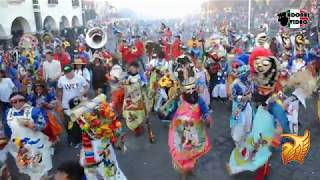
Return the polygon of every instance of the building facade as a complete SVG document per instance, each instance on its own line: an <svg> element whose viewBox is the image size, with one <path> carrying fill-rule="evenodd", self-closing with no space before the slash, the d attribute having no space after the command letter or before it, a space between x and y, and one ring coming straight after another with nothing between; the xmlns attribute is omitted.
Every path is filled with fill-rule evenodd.
<svg viewBox="0 0 320 180"><path fill-rule="evenodd" d="M37 33L63 30L65 28L69 28L82 26L82 15L81 0L0 0L0 40L8 40L24 33Z"/></svg>

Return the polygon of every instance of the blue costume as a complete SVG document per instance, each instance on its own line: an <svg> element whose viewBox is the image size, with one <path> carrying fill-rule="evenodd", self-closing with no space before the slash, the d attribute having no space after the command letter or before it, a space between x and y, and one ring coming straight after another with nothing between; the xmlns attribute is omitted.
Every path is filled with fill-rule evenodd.
<svg viewBox="0 0 320 180"><path fill-rule="evenodd" d="M47 114L42 110L38 108L34 107L31 110L31 115L33 122L35 126L35 130L40 131L44 129L47 123L48 119ZM13 110L13 108L9 108L11 109L7 110L5 119L8 119L9 116L14 116L12 117L18 116L22 116L25 112L24 107L23 109L19 111ZM9 127L7 123L9 123L6 121L4 125L5 129L5 135L8 137L10 137L12 133L10 128Z"/></svg>
<svg viewBox="0 0 320 180"><path fill-rule="evenodd" d="M56 98L54 94L53 93L49 93L45 96L41 95L43 96L40 96L40 97L33 94L33 95L28 96L28 98L27 98L29 102L30 102L32 106L40 108L42 103L44 102L46 103L50 103L55 100L56 100Z"/></svg>
<svg viewBox="0 0 320 180"><path fill-rule="evenodd" d="M190 54L194 56L195 58L200 59L201 58L201 54L202 54L200 49L198 48L191 48L190 50Z"/></svg>
<svg viewBox="0 0 320 180"><path fill-rule="evenodd" d="M10 151L14 158L20 173L29 175L31 180L38 180L52 168L52 149L51 144L47 135L42 132L46 126L48 119L47 115L41 109L33 107L27 104L24 104L20 111L14 108L10 108L7 114L7 121L11 131L10 134L10 141L11 147ZM34 127L25 126L21 123L29 123L31 122L34 126Z"/></svg>
<svg viewBox="0 0 320 180"><path fill-rule="evenodd" d="M213 90L212 93L212 97L216 98L218 97L223 98L227 98L226 80L227 75L229 70L228 65L229 64L225 63L221 65L221 69L218 71L217 76L217 80L216 85Z"/></svg>
<svg viewBox="0 0 320 180"><path fill-rule="evenodd" d="M250 94L251 92L251 86L247 80L247 78L249 74L249 68L246 66L241 66L239 70L238 78L235 80L231 86L232 90L232 114L230 120L231 135L237 146L239 143L243 143L247 134L251 131L251 127L253 115L253 112L250 104L250 100L249 99L245 99L246 95Z"/></svg>

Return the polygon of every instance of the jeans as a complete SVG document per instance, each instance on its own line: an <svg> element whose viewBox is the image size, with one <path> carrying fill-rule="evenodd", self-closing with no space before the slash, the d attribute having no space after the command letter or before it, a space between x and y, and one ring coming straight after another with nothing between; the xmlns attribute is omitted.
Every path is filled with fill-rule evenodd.
<svg viewBox="0 0 320 180"><path fill-rule="evenodd" d="M68 129L68 124L71 120L69 116L66 114L64 114L65 120L65 124L68 137L67 140L68 138L68 143L74 145L81 143L81 138L82 132L78 124L79 123L74 122L72 128L70 129Z"/></svg>
<svg viewBox="0 0 320 180"><path fill-rule="evenodd" d="M139 65L141 71L142 70L144 73L145 69L145 65L144 56L142 56L138 58L137 61Z"/></svg>
<svg viewBox="0 0 320 180"><path fill-rule="evenodd" d="M49 87L49 88L53 88L56 89L57 87L57 81L48 80L47 83Z"/></svg>

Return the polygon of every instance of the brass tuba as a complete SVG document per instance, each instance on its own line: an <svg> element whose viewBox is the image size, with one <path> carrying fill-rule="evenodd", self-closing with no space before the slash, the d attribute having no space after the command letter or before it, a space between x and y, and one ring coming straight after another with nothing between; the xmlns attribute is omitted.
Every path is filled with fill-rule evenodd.
<svg viewBox="0 0 320 180"><path fill-rule="evenodd" d="M98 49L103 47L107 42L107 35L105 31L101 28L97 27L93 27L95 28L92 28L87 32L86 37L85 39L88 46L94 49Z"/></svg>

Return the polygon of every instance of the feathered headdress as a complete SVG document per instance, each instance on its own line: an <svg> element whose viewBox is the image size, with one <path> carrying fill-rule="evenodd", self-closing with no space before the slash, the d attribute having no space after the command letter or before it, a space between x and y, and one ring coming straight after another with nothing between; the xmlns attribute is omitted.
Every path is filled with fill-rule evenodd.
<svg viewBox="0 0 320 180"><path fill-rule="evenodd" d="M309 70L305 69L307 70L300 71L291 75L288 81L283 83L283 87L284 86L287 88L293 88L294 90L292 94L296 96L301 103L302 103L305 108L306 106L305 100L312 95L312 94L317 86L317 82L316 77L312 76L312 74Z"/></svg>

